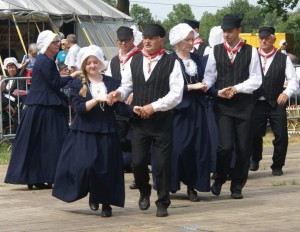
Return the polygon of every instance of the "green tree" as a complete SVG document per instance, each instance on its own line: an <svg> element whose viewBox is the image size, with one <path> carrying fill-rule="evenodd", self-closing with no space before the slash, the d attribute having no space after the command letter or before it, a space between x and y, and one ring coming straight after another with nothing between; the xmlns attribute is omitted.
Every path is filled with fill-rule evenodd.
<svg viewBox="0 0 300 232"><path fill-rule="evenodd" d="M136 23L138 24L139 28L144 28L145 24L152 23L154 23L154 20L150 11L148 8L145 8L137 4L133 4L131 9L130 11L130 15L134 20L135 18Z"/></svg>
<svg viewBox="0 0 300 232"><path fill-rule="evenodd" d="M115 0L101 0L104 2L115 8L116 8L117 4L117 1Z"/></svg>
<svg viewBox="0 0 300 232"><path fill-rule="evenodd" d="M261 5L263 7L263 11L266 13L276 12L277 16L282 16L284 20L287 20L287 13L289 9L291 10L295 8L297 5L299 1L299 0L259 0L256 2Z"/></svg>
<svg viewBox="0 0 300 232"><path fill-rule="evenodd" d="M166 31L170 31L171 28L178 24L183 22L184 19L195 19L195 17L193 13L192 12L191 7L187 4L177 4L173 5L173 11L168 14L167 17L168 17L167 19L163 21L163 25L166 30Z"/></svg>

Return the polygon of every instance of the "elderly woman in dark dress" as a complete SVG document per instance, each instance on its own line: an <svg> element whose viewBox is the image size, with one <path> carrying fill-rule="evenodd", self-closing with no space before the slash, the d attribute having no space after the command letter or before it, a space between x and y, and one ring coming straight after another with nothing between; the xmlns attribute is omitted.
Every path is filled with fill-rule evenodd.
<svg viewBox="0 0 300 232"><path fill-rule="evenodd" d="M31 87L25 101L27 108L24 113L17 131L14 143L10 161L5 180L5 183L18 184L26 184L30 190L34 186L40 189L46 188L50 188L54 181L57 163L63 142L68 132L68 126L67 117L65 109L67 106L67 98L60 90L61 87L66 85L71 79L80 73L78 72L63 78L60 76L53 58L59 52L60 41L58 35L48 30L40 33L37 40L37 46L40 52L33 67Z"/></svg>
<svg viewBox="0 0 300 232"><path fill-rule="evenodd" d="M118 134L118 125L114 114L114 110L120 110L122 105L125 111L121 111L129 116L133 108L132 106L128 106L123 103L118 104L113 107L106 104L107 98L107 93L118 88L121 81L101 74L105 67L102 50L98 46L93 45L80 49L77 57L77 61L83 73L82 78L72 81L70 85L70 98L73 106L77 114L70 127L70 131L64 143L57 169L53 192L53 196L66 202L72 202L80 199L84 197L89 193L89 205L92 210L96 211L102 203L101 217L110 217L112 213L111 205L123 207L125 199L124 176L122 156Z"/></svg>
<svg viewBox="0 0 300 232"><path fill-rule="evenodd" d="M180 189L180 180L187 186L187 194L190 201L194 202L200 200L197 194L196 190L203 192L210 192L211 151L208 122L206 113L208 105L207 99L201 90L207 87L201 83L203 78L204 68L203 70L201 59L198 55L190 52L193 46L194 37L197 35L194 31L188 24L182 23L172 28L169 35L171 45L175 47L174 57L180 62L185 84L182 102L178 104L174 110L173 131L172 175L171 178L171 192L174 193Z"/></svg>

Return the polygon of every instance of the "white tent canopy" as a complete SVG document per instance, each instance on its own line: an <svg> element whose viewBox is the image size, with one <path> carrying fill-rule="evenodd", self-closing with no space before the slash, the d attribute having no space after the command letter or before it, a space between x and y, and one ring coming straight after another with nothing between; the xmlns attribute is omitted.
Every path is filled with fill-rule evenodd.
<svg viewBox="0 0 300 232"><path fill-rule="evenodd" d="M124 25L131 26L134 20L130 17L100 0L19 0L0 0L0 20L11 19L13 14L15 17L17 22L50 22L54 31L58 32L60 27L65 23L75 21L75 32L78 36L78 44L81 46L85 46L89 45L89 40L102 48L107 58L109 59L116 54L118 50L116 42L116 31L119 26Z"/></svg>

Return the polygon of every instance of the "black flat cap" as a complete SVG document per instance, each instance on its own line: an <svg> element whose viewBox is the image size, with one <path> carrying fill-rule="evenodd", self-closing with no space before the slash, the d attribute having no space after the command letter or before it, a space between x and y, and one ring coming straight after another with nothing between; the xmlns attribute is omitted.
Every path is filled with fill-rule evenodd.
<svg viewBox="0 0 300 232"><path fill-rule="evenodd" d="M131 28L124 26L122 26L118 28L117 33L117 37L119 41L123 41L131 39L133 36L133 30Z"/></svg>
<svg viewBox="0 0 300 232"><path fill-rule="evenodd" d="M275 33L275 29L274 27L270 27L264 26L266 27L260 27L259 30L258 35L259 33L259 37L267 37L271 35L274 35Z"/></svg>
<svg viewBox="0 0 300 232"><path fill-rule="evenodd" d="M241 25L242 17L241 19L238 15L232 14L226 14L223 18L222 25L221 23L221 28L224 30L228 29L239 28Z"/></svg>
<svg viewBox="0 0 300 232"><path fill-rule="evenodd" d="M160 25L158 24L147 24L144 29L143 36L159 36L163 38L165 37L166 33L165 29Z"/></svg>
<svg viewBox="0 0 300 232"><path fill-rule="evenodd" d="M194 20L184 19L184 23L188 24L190 26L194 29L197 29L195 28L199 29L200 23L199 21Z"/></svg>

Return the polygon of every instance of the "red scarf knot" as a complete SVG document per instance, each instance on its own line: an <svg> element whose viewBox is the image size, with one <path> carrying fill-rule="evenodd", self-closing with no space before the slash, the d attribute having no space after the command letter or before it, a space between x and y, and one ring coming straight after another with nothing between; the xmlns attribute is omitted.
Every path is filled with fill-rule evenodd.
<svg viewBox="0 0 300 232"><path fill-rule="evenodd" d="M226 42L223 43L224 47L227 51L229 55L230 62L232 65L233 61L233 57L235 53L236 54L238 51L245 43L244 41L240 40L238 44L234 47L236 48L231 49L231 48L227 46Z"/></svg>
<svg viewBox="0 0 300 232"><path fill-rule="evenodd" d="M151 55L143 49L142 52L143 56L147 59L148 65L148 75L151 71L151 63L154 58L158 56L166 53L166 50L165 49L161 49L157 52Z"/></svg>
<svg viewBox="0 0 300 232"><path fill-rule="evenodd" d="M263 58L262 67L263 71L265 71L265 67L266 65L267 59L274 55L277 51L277 50L274 46L272 50L270 53L266 54L265 54L260 47L258 50L258 54Z"/></svg>

